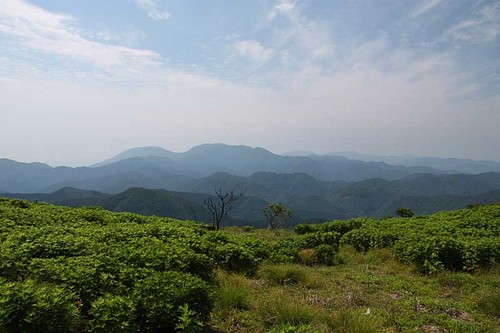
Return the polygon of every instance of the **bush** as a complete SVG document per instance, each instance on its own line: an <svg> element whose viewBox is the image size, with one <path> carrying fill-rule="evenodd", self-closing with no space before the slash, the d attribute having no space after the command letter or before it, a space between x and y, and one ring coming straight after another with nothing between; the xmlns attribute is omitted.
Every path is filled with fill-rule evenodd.
<svg viewBox="0 0 500 333"><path fill-rule="evenodd" d="M322 232L336 232L342 235L354 229L360 228L368 219L364 218L356 218L348 220L340 220L322 223L323 224L304 224L306 223L296 225L294 229L295 232L300 235L311 233Z"/></svg>
<svg viewBox="0 0 500 333"><path fill-rule="evenodd" d="M27 280L23 282L8 282L0 280L0 332L66 332L75 331L79 322L79 312L74 302L76 297L62 287L45 284L38 284L31 280Z"/></svg>
<svg viewBox="0 0 500 333"><path fill-rule="evenodd" d="M284 239L276 243L271 256L271 260L274 262L291 263L306 259L301 257L308 253L312 255L311 251L317 252L317 248L326 245L331 249L336 250L338 247L341 236L336 232L329 232L319 233L315 233L305 234L292 239ZM301 250L308 250L302 253ZM323 265L323 262L317 262Z"/></svg>
<svg viewBox="0 0 500 333"><path fill-rule="evenodd" d="M29 202L27 200L15 199L11 199L10 202L11 206L18 208L23 208L21 209L29 208Z"/></svg>
<svg viewBox="0 0 500 333"><path fill-rule="evenodd" d="M384 228L384 225L378 224L380 225L375 225L365 228L361 228L352 230L343 235L341 239L341 244L348 244L354 246L356 250L361 251L367 251L373 248L379 248L390 247L399 239L399 234L393 230L389 228Z"/></svg>
<svg viewBox="0 0 500 333"><path fill-rule="evenodd" d="M400 258L414 263L423 270L427 272L432 272L442 268L455 269L462 269L463 265L462 245L454 238L450 237L437 237L423 237L419 239L403 239L397 242L394 246L394 250L397 256Z"/></svg>
<svg viewBox="0 0 500 333"><path fill-rule="evenodd" d="M171 271L164 272L155 272L143 280L136 283L132 298L137 305L136 310L137 321L141 331L158 332L174 331L176 326L179 324L179 319L182 315L181 307L187 304L190 310L195 311L197 319L204 321L207 319L212 308L212 301L209 295L209 290L207 284L202 280L189 274Z"/></svg>
<svg viewBox="0 0 500 333"><path fill-rule="evenodd" d="M223 234L219 232L210 232L203 236L202 237L202 249L214 262L217 267L225 269L232 272L251 274L255 273L258 266L264 258L266 250L261 247L259 241L253 240L250 245L245 238Z"/></svg>
<svg viewBox="0 0 500 333"><path fill-rule="evenodd" d="M106 294L92 303L92 307L89 313L94 319L90 321L89 332L133 332L138 330L138 326L135 321L135 313L136 309L134 301L127 297L108 294Z"/></svg>
<svg viewBox="0 0 500 333"><path fill-rule="evenodd" d="M297 238L295 240L301 249L306 248L315 248L321 245L329 245L337 248L341 239L341 235L337 232L333 231L327 232L321 232L309 234L304 235Z"/></svg>
<svg viewBox="0 0 500 333"><path fill-rule="evenodd" d="M408 208L404 208L400 207L395 210L395 214L401 217L406 218L411 218L414 214L414 212L412 210Z"/></svg>
<svg viewBox="0 0 500 333"><path fill-rule="evenodd" d="M341 263L338 259L336 246L335 247L331 245L321 244L316 249L316 258L318 263L320 264L329 266L334 265Z"/></svg>
<svg viewBox="0 0 500 333"><path fill-rule="evenodd" d="M294 228L294 230L297 234L301 235L309 233L317 232L318 230L318 226L319 225L315 224L299 223L301 224L297 224Z"/></svg>

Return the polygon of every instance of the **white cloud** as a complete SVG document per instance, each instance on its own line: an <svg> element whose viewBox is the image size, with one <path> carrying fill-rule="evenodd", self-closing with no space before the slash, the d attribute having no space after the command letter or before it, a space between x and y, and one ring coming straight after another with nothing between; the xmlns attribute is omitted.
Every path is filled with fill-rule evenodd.
<svg viewBox="0 0 500 333"><path fill-rule="evenodd" d="M440 5L445 0L424 0L420 2L412 13L411 15L413 18L417 17L434 9Z"/></svg>
<svg viewBox="0 0 500 333"><path fill-rule="evenodd" d="M483 7L474 14L472 18L461 21L447 30L440 38L441 41L452 40L466 42L494 42L500 34L500 3L494 3Z"/></svg>
<svg viewBox="0 0 500 333"><path fill-rule="evenodd" d="M5 34L16 47L9 51L16 52L12 58L33 57L37 52L40 56L34 61L30 59L30 64L42 61L43 55L56 56L68 61L86 64L110 74L124 76L137 74L149 68L157 68L161 66L161 57L156 53L149 50L136 49L122 46L111 45L86 38L85 35L90 35L83 32L78 28L77 23L71 16L63 14L53 13L19 0L5 0L0 3L0 33Z"/></svg>
<svg viewBox="0 0 500 333"><path fill-rule="evenodd" d="M232 51L258 65L282 60L281 69L268 65L272 83L279 81L282 85L251 85L173 70L165 66L160 55L151 51L106 44L113 36L88 37L71 16L47 11L18 0L0 0L0 34L7 36L8 44L0 44L0 110L3 117L0 123L0 135L17 145L0 145L0 156L29 161L36 159L56 164L78 164L95 162L130 146L158 145L175 150L183 150L203 142L222 142L266 147L276 151L297 150L329 151L348 150L393 154L408 153L500 159L495 143L500 140L497 125L500 121L498 94L490 98L462 98L478 87L473 85L464 86L462 82L475 82L465 73L455 73L452 55L423 54L411 49L393 49L387 36L360 43L335 59L335 44L328 27L305 16L299 7L300 2L282 1L272 8L276 16L268 24L269 39L262 44L253 39L243 40L234 36L226 40ZM107 79L92 83L74 78L92 74L96 68ZM472 21L495 18L494 8L486 8ZM37 67L44 55L54 56L50 70ZM139 83L124 91L120 86L125 77ZM16 79L1 78L8 68L16 68ZM330 61L337 61L342 65L330 72ZM90 66L70 66L83 61ZM385 64L394 65L390 70L384 70ZM53 73L60 70L62 79ZM359 62L370 65L356 67Z"/></svg>
<svg viewBox="0 0 500 333"><path fill-rule="evenodd" d="M387 43L386 38L382 37L377 39L365 42L362 43L353 49L351 53L350 62L353 66L358 66L366 64L372 64L377 61L377 59L387 51Z"/></svg>
<svg viewBox="0 0 500 333"><path fill-rule="evenodd" d="M258 65L262 65L268 62L275 54L274 50L267 48L263 47L259 42L252 40L246 40L244 41L240 41L234 44L234 48L236 52L240 55L249 59Z"/></svg>
<svg viewBox="0 0 500 333"><path fill-rule="evenodd" d="M169 18L171 14L167 11L159 9L159 1L157 0L135 0L136 5L142 10L145 11L150 18L156 20L165 20Z"/></svg>
<svg viewBox="0 0 500 333"><path fill-rule="evenodd" d="M292 58L296 67L303 67L330 59L334 56L335 45L330 35L328 27L324 24L318 21L313 21L304 16L300 8L297 6L296 1L288 0L279 0L275 6L270 9L266 16L266 26L259 29L270 29L275 39L273 43L282 54L287 54L288 64L293 65ZM277 17L281 17L285 19L289 26L277 28L273 27L273 22Z"/></svg>
<svg viewBox="0 0 500 333"><path fill-rule="evenodd" d="M290 12L294 10L295 8L295 1L287 0L280 0L278 4L274 7L278 10L284 12Z"/></svg>

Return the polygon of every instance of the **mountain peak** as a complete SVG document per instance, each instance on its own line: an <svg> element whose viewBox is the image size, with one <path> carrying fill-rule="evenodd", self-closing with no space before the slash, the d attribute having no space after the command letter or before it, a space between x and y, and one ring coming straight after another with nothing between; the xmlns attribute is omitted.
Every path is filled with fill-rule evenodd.
<svg viewBox="0 0 500 333"><path fill-rule="evenodd" d="M270 154L274 154L266 149L259 147L254 148L246 145L230 145L222 143L206 143L193 147L185 153L193 152L208 151L217 151L221 152L223 151L232 152L236 151L247 152L251 151Z"/></svg>
<svg viewBox="0 0 500 333"><path fill-rule="evenodd" d="M128 149L118 154L111 158L99 163L92 165L92 167L97 167L102 166L113 163L123 160L138 157L148 157L153 156L164 157L168 157L170 158L177 154L167 150L161 147L153 146L147 146L145 147L136 147Z"/></svg>

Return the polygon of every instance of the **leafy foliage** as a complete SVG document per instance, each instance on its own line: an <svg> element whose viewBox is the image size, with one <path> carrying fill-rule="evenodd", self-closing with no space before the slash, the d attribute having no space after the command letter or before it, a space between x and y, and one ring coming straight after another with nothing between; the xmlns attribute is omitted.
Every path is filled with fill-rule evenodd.
<svg viewBox="0 0 500 333"><path fill-rule="evenodd" d="M266 219L268 229L275 230L283 228L286 223L291 219L292 215L292 211L284 207L283 203L275 203L269 205L263 209L263 213Z"/></svg>
<svg viewBox="0 0 500 333"><path fill-rule="evenodd" d="M415 263L423 272L432 272L439 269L473 271L500 259L500 205L495 205L478 207L474 209L465 209L453 212L445 212L427 216L408 218L396 218L384 220L369 219L362 226L347 233L342 238L341 243L353 245L356 249L365 251L375 248L391 248L399 259Z"/></svg>
<svg viewBox="0 0 500 333"><path fill-rule="evenodd" d="M322 267L315 272L314 265L336 265L343 260L351 264L363 256L366 263L362 271L367 274L384 262L384 270L392 272L391 266L404 267L393 258L405 262L413 262L424 272L444 270L473 272L495 264L500 258L500 205L484 206L426 216L380 220L363 218L312 225L303 224L296 227L296 233L286 230L271 232L263 230L215 232L200 224L163 218L142 216L129 213L112 213L96 207L73 209L38 203L0 199L0 331L13 332L39 331L68 332L169 331L198 332L207 326L213 308L219 308L230 314L258 311L262 324L268 327L279 325L286 331L306 331L317 324L316 305L331 303L331 295L314 291L330 270L341 274L344 267ZM347 313L339 313L322 323L332 329L346 332L353 328L379 331L382 324L360 314L357 309L349 309ZM474 300L474 307L485 317L498 318L498 283L493 281L489 287L494 294L481 293ZM277 295L279 290L298 291L304 298L292 304L286 299L267 299L255 308L253 292L260 283ZM356 289L337 295L341 301L356 304ZM370 286L379 282L368 275L362 278L351 277ZM412 289L410 284L400 284L395 279L393 288ZM352 254L336 253L349 248ZM443 285L451 285L437 274ZM369 253L363 254L344 244ZM397 300L404 296L390 293Z"/></svg>
<svg viewBox="0 0 500 333"><path fill-rule="evenodd" d="M411 209L402 207L400 207L395 210L396 215L400 217L404 217L409 218L413 216L414 214L414 213Z"/></svg>
<svg viewBox="0 0 500 333"><path fill-rule="evenodd" d="M64 288L59 286L38 283L32 280L28 280L21 282L10 282L0 279L0 332L65 332L77 330L79 317L78 309L74 303L74 295Z"/></svg>

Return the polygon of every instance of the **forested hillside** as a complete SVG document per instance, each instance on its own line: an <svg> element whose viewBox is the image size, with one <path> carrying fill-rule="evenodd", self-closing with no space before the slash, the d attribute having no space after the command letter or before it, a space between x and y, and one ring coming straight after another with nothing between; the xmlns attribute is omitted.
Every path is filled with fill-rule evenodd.
<svg viewBox="0 0 500 333"><path fill-rule="evenodd" d="M471 204L490 204L500 201L500 173L487 173L475 175L440 175L418 174L391 181L380 179L373 179L352 183L342 181L328 182L316 180L312 176L300 173L288 174L279 174L267 172L259 172L247 177L241 177L219 172L207 177L190 181L179 187L181 191L138 188L130 188L116 194L107 194L89 190L80 190L73 188L63 188L51 193L3 193L8 197L42 201L74 207L99 206L112 211L132 212L147 215L155 215L209 222L211 218L208 211L203 205L203 201L217 188L221 188L225 191L233 190L244 195L236 204L226 220L225 225L252 225L261 227L265 225L262 209L272 203L280 202L293 211L292 223L325 221L333 219L345 219L358 216L373 217L393 216L396 209L400 207L406 207L418 214L429 214L444 210L459 209Z"/></svg>

